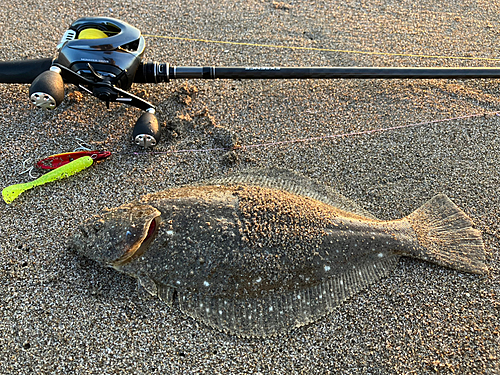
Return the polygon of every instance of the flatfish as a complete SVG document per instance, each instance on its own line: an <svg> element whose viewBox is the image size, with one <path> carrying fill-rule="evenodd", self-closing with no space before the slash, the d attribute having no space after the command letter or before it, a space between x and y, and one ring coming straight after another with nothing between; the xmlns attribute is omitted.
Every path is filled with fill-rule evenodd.
<svg viewBox="0 0 500 375"><path fill-rule="evenodd" d="M461 271L481 274L486 272L484 247L480 231L474 229L471 219L443 194L438 195L405 218L389 221L379 220L370 213L335 191L299 174L285 170L267 169L248 171L196 185L188 185L144 196L138 200L103 212L82 224L72 238L72 247L89 258L136 278L146 291L197 320L228 333L246 337L265 336L281 333L315 321L329 313L346 299L389 274L401 256L414 257Z"/></svg>

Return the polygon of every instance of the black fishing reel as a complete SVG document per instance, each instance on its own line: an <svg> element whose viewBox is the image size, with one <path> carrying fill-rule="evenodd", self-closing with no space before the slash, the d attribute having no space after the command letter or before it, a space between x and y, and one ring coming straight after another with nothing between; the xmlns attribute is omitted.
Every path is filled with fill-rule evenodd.
<svg viewBox="0 0 500 375"><path fill-rule="evenodd" d="M42 73L32 82L29 92L31 102L38 107L51 110L57 107L64 100L64 82L75 84L82 90L105 102L109 109L110 102L117 102L131 105L146 111L139 119L136 124L132 135L133 141L140 146L149 147L155 146L160 140L161 133L155 113L155 107L150 103L126 91L133 84L136 73L141 64L141 60L145 47L145 41L138 29L122 21L105 17L87 17L79 19L73 23L63 36L57 48L57 56L49 70Z"/></svg>

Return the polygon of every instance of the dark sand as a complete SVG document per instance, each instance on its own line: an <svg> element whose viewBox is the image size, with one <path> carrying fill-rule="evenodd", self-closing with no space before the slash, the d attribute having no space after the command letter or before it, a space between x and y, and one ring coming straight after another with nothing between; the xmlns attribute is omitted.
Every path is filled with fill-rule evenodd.
<svg viewBox="0 0 500 375"><path fill-rule="evenodd" d="M109 112L102 103L67 86L65 102L51 114L33 109L28 101L28 85L0 85L0 119L2 126L0 186L28 181L21 172L23 159L33 160L77 148L76 137L115 154L109 159L71 178L23 193L12 205L0 203L0 374L163 374L212 373L285 374L295 373L374 374L500 374L499 318L500 116L486 115L353 137L253 148L233 153L218 152L136 155L129 138L140 111L115 104ZM82 258L67 249L69 237L78 223L106 207L119 205L147 193L240 169L273 166L292 169L331 186L383 219L404 217L437 193L445 193L470 216L484 235L489 273L484 276L469 275L411 259L402 259L392 275L354 297L321 321L279 337L262 340L243 340L214 331L154 299L140 300L133 280ZM99 15L120 18L140 28L144 34L238 42L402 54L499 58L500 6L492 1L445 2L437 1L274 2L270 1L118 1L42 2L20 1L4 3L0 9L0 60L49 57L69 24L81 16ZM157 104L161 126L174 129L155 151L250 145L386 128L500 110L500 85L494 80L430 80L190 81L181 80L156 86L135 86L131 91ZM333 66L497 66L498 60L454 59L300 50L174 40L148 36L146 58L176 65Z"/></svg>

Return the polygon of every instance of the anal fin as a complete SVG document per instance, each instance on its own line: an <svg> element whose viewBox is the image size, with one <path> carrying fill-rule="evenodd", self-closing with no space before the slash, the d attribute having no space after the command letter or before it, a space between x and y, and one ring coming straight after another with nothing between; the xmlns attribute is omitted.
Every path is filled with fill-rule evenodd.
<svg viewBox="0 0 500 375"><path fill-rule="evenodd" d="M243 337L262 337L276 335L313 322L333 311L340 304L347 299L388 274L395 266L399 256L392 256L362 265L345 273L330 278L318 284L309 286L300 290L283 293L270 293L257 298L243 298L219 297L184 291L179 291L179 308L185 313L195 319L221 331Z"/></svg>

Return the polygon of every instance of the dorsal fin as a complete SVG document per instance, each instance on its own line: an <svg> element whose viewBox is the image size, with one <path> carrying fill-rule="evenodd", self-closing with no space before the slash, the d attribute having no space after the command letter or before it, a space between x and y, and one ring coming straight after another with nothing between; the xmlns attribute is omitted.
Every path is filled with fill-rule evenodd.
<svg viewBox="0 0 500 375"><path fill-rule="evenodd" d="M296 172L290 170L274 168L264 168L262 169L252 169L236 172L227 176L215 178L208 180L203 184L213 184L228 185L241 184L271 188L284 190L290 193L307 197L317 200L345 211L350 212L372 219L377 219L373 214L359 206L353 201L345 197L331 188L319 183L312 179Z"/></svg>

